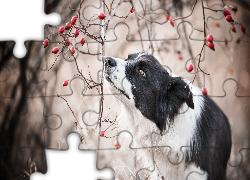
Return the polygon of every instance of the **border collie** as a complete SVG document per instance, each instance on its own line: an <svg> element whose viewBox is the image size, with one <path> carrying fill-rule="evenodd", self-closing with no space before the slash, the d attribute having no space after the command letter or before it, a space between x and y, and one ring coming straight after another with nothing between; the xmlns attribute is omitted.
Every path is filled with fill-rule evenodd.
<svg viewBox="0 0 250 180"><path fill-rule="evenodd" d="M162 143L158 145L154 148L162 149L160 153L154 153L154 161L157 166L149 179L156 179L162 176L166 179L186 179L187 175L191 179L221 180L225 179L226 173L227 162L230 156L232 143L230 126L227 118L218 106L208 97L202 95L201 90L180 77L173 75L171 76L157 60L151 55L141 51L140 53L132 54L125 60L111 57L107 57L105 61L105 77L108 88L116 97L119 101L121 105L121 113L119 119L119 129L123 130L127 130L133 134L133 143L142 147L146 147L145 138L151 138L153 132L158 133ZM175 151L183 156L183 162L175 164L170 161L169 156L176 157L169 154L175 154ZM143 154L139 156L145 165L151 160L152 162L152 156ZM168 146L165 148L158 148L163 145Z"/></svg>

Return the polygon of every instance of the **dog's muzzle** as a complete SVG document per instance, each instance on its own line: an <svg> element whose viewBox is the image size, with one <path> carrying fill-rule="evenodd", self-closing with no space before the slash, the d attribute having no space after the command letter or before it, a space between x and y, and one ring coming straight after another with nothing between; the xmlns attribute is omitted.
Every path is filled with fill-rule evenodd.
<svg viewBox="0 0 250 180"><path fill-rule="evenodd" d="M105 60L105 72L108 76L109 75L115 70L117 64L115 59L111 57L107 57Z"/></svg>

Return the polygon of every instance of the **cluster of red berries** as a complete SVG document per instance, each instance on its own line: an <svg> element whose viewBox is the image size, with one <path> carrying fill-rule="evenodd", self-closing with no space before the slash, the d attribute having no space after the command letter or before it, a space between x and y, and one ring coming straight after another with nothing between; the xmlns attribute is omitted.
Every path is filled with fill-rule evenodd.
<svg viewBox="0 0 250 180"><path fill-rule="evenodd" d="M71 23L67 22L65 26L61 26L58 30L58 31L59 34L63 34L65 30L70 30L73 24L74 26L77 20L77 16L73 16L71 20ZM44 48L48 47L49 43L49 40L47 39L45 39L43 43ZM57 47L55 47L52 51L52 53L57 54L59 52L59 48ZM72 46L69 50L72 55L75 53L75 48ZM77 37L78 37L79 33L79 30L77 29L75 29L74 36ZM80 40L81 45L84 45L85 41L84 37L83 36ZM69 38L67 38L65 44L67 46L69 46L71 42L70 42ZM66 84L65 86L67 86Z"/></svg>
<svg viewBox="0 0 250 180"><path fill-rule="evenodd" d="M170 23L174 28L174 22L172 17L167 14L165 16L166 20L170 21Z"/></svg>
<svg viewBox="0 0 250 180"><path fill-rule="evenodd" d="M226 20L232 24L231 29L232 32L236 33L236 29L233 23L234 23L234 21L231 15L231 12L230 11L226 9L226 10L223 11L224 17L225 15ZM237 7L235 6L230 6L232 11L234 11L236 14L237 10ZM241 28L240 26L242 32L245 33L246 31L245 27L242 23L241 26Z"/></svg>
<svg viewBox="0 0 250 180"><path fill-rule="evenodd" d="M208 47L212 50L214 51L215 50L214 46L213 37L211 34L208 34L206 38Z"/></svg>

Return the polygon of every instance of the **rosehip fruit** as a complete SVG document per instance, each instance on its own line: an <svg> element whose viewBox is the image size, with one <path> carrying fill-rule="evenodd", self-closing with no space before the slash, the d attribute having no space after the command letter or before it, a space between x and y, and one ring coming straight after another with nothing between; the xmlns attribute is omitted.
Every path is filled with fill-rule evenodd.
<svg viewBox="0 0 250 180"><path fill-rule="evenodd" d="M215 22L215 27L219 27L218 28L220 27L220 23L219 22Z"/></svg>
<svg viewBox="0 0 250 180"><path fill-rule="evenodd" d="M169 15L167 13L165 16L166 20L169 20Z"/></svg>
<svg viewBox="0 0 250 180"><path fill-rule="evenodd" d="M65 27L63 26L61 27L60 27L58 31L59 33L63 33L65 31Z"/></svg>
<svg viewBox="0 0 250 180"><path fill-rule="evenodd" d="M233 27L232 25L231 30L236 33L236 29L234 25Z"/></svg>
<svg viewBox="0 0 250 180"><path fill-rule="evenodd" d="M133 13L135 9L133 8L135 7L131 7L130 9L130 13Z"/></svg>
<svg viewBox="0 0 250 180"><path fill-rule="evenodd" d="M76 38L79 34L79 30L77 28L74 33L74 34Z"/></svg>
<svg viewBox="0 0 250 180"><path fill-rule="evenodd" d="M226 18L227 15L231 15L231 12L228 10L224 10L223 13Z"/></svg>
<svg viewBox="0 0 250 180"><path fill-rule="evenodd" d="M207 37L207 41L208 41L212 42L213 40L213 36L210 34L208 34Z"/></svg>
<svg viewBox="0 0 250 180"><path fill-rule="evenodd" d="M70 53L73 55L75 52L75 48L72 46L70 49Z"/></svg>
<svg viewBox="0 0 250 180"><path fill-rule="evenodd" d="M77 21L77 17L75 16L73 16L71 20L71 25L74 25L76 22Z"/></svg>
<svg viewBox="0 0 250 180"><path fill-rule="evenodd" d="M104 131L101 131L101 136L103 137L105 133Z"/></svg>
<svg viewBox="0 0 250 180"><path fill-rule="evenodd" d="M227 15L226 18L227 21L230 22L234 22L234 21L231 15Z"/></svg>
<svg viewBox="0 0 250 180"><path fill-rule="evenodd" d="M214 42L212 41L213 42L208 41L208 46L211 50L215 51L214 46Z"/></svg>
<svg viewBox="0 0 250 180"><path fill-rule="evenodd" d="M174 20L173 22L171 19L170 23L174 28Z"/></svg>
<svg viewBox="0 0 250 180"><path fill-rule="evenodd" d="M119 144L116 140L114 144L117 149L119 146Z"/></svg>
<svg viewBox="0 0 250 180"><path fill-rule="evenodd" d="M47 40L46 38L43 43L44 48L46 48L48 46L49 42L48 38Z"/></svg>
<svg viewBox="0 0 250 180"><path fill-rule="evenodd" d="M245 33L246 31L245 27L242 23L241 27L240 27L242 32Z"/></svg>
<svg viewBox="0 0 250 180"><path fill-rule="evenodd" d="M105 17L106 16L102 13L99 13L98 16L102 21Z"/></svg>
<svg viewBox="0 0 250 180"><path fill-rule="evenodd" d="M68 85L68 80L65 80L63 83L63 87Z"/></svg>
<svg viewBox="0 0 250 180"><path fill-rule="evenodd" d="M207 89L203 87L202 90L202 94L205 96L207 96Z"/></svg>
<svg viewBox="0 0 250 180"><path fill-rule="evenodd" d="M187 69L190 73L192 71L194 66L192 65L194 64L189 64L187 68Z"/></svg>
<svg viewBox="0 0 250 180"><path fill-rule="evenodd" d="M84 45L85 41L84 37L82 37L80 41L81 44Z"/></svg>
<svg viewBox="0 0 250 180"><path fill-rule="evenodd" d="M68 22L67 24L66 22L65 29L68 30L71 28L71 24Z"/></svg>
<svg viewBox="0 0 250 180"><path fill-rule="evenodd" d="M70 45L70 41L67 37L66 44L68 47Z"/></svg>
<svg viewBox="0 0 250 180"><path fill-rule="evenodd" d="M183 57L180 52L178 55L179 60L182 60L183 58Z"/></svg>
<svg viewBox="0 0 250 180"><path fill-rule="evenodd" d="M56 46L52 51L52 53L57 54L59 50L58 46L57 48Z"/></svg>

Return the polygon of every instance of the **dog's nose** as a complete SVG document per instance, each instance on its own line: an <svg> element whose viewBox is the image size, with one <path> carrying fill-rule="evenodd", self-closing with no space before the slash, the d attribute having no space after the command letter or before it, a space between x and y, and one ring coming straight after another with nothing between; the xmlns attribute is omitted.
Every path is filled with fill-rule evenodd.
<svg viewBox="0 0 250 180"><path fill-rule="evenodd" d="M111 67L115 67L116 66L116 62L114 58L110 57L107 57L105 60L106 64Z"/></svg>

